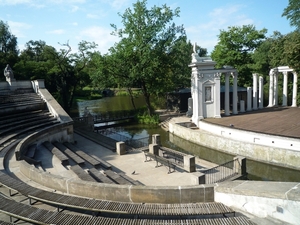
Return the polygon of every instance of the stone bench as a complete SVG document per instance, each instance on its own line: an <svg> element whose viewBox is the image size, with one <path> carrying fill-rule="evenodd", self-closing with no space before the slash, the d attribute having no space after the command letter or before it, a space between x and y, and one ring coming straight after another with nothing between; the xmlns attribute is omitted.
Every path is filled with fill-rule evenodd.
<svg viewBox="0 0 300 225"><path fill-rule="evenodd" d="M176 167L176 165L167 159L159 156L157 155L155 155L149 152L144 152L145 154L146 159L145 162L149 161L151 161L147 159L149 158L152 159L156 161L156 166L155 166L156 168L162 166L160 165L164 165L168 167L168 174L174 172Z"/></svg>
<svg viewBox="0 0 300 225"><path fill-rule="evenodd" d="M69 158L62 152L57 148L50 143L50 142L47 141L42 144L47 148L45 149L47 149L60 160L63 165L68 165L69 163Z"/></svg>
<svg viewBox="0 0 300 225"><path fill-rule="evenodd" d="M84 159L83 159L75 153L69 149L64 145L61 143L57 142L53 142L53 145L56 147L64 153L77 164L80 165L84 165L85 161Z"/></svg>
<svg viewBox="0 0 300 225"><path fill-rule="evenodd" d="M99 171L95 168L90 168L88 171L89 174L95 179L99 182L103 183L114 184L114 183L115 182L110 179L104 174Z"/></svg>
<svg viewBox="0 0 300 225"><path fill-rule="evenodd" d="M97 181L78 165L74 165L70 168L81 180L93 182L97 182Z"/></svg>
<svg viewBox="0 0 300 225"><path fill-rule="evenodd" d="M127 180L123 177L119 175L120 174L114 172L111 170L107 170L103 172L112 180L116 183L119 184L124 185L128 185L133 184Z"/></svg>
<svg viewBox="0 0 300 225"><path fill-rule="evenodd" d="M78 155L82 158L87 162L91 164L93 167L97 167L101 165L101 162L98 160L94 158L89 155L72 144L67 142L65 142L64 145L72 151Z"/></svg>
<svg viewBox="0 0 300 225"><path fill-rule="evenodd" d="M161 145L160 150L162 151L163 157L170 157L174 159L176 161L174 162L180 165L183 165L184 160L184 156L188 155L179 151L174 150L169 148L163 147Z"/></svg>

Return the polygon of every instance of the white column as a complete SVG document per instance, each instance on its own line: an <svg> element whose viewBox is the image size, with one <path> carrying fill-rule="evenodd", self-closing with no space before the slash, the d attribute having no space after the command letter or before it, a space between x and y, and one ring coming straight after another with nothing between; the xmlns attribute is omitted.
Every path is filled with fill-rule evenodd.
<svg viewBox="0 0 300 225"><path fill-rule="evenodd" d="M199 98L198 101L198 113L197 122L197 126L199 125L199 121L203 119L204 118L203 111L204 101L205 103L204 96L203 83L199 80L203 78L202 77L198 77L197 81L198 89L199 92L198 93Z"/></svg>
<svg viewBox="0 0 300 225"><path fill-rule="evenodd" d="M263 107L263 96L264 90L263 86L264 88L263 83L263 77L261 76L259 76L259 100L258 98L259 104L259 109L262 109Z"/></svg>
<svg viewBox="0 0 300 225"><path fill-rule="evenodd" d="M293 75L293 94L292 103L292 107L297 107L297 74L294 70Z"/></svg>
<svg viewBox="0 0 300 225"><path fill-rule="evenodd" d="M273 106L274 96L274 75L273 70L272 68L269 74L269 103L268 107L272 107Z"/></svg>
<svg viewBox="0 0 300 225"><path fill-rule="evenodd" d="M274 77L274 104L272 105L278 106L278 74L279 73L275 72Z"/></svg>
<svg viewBox="0 0 300 225"><path fill-rule="evenodd" d="M193 95L192 93L193 103L193 109L192 122L196 124L198 127L198 118L199 104L198 100L199 96L198 95L199 91L198 82L198 72L197 67L192 67L192 88L191 88Z"/></svg>
<svg viewBox="0 0 300 225"><path fill-rule="evenodd" d="M229 105L230 107L229 91L229 73L225 73L225 114L226 116L230 115L230 110Z"/></svg>
<svg viewBox="0 0 300 225"><path fill-rule="evenodd" d="M237 89L237 78L238 74L239 73L236 72L232 73L233 79L233 114L238 114L237 105L237 96L238 98Z"/></svg>
<svg viewBox="0 0 300 225"><path fill-rule="evenodd" d="M247 111L252 111L252 100L251 102L252 98L252 88L251 87L247 87Z"/></svg>
<svg viewBox="0 0 300 225"><path fill-rule="evenodd" d="M288 73L289 72L285 71L283 73L283 91L282 102L282 106L287 106L287 92L288 88L287 90Z"/></svg>
<svg viewBox="0 0 300 225"><path fill-rule="evenodd" d="M253 110L257 110L257 95L258 97L257 88L257 75L255 72L253 75L252 73L253 79Z"/></svg>
<svg viewBox="0 0 300 225"><path fill-rule="evenodd" d="M215 82L214 93L213 97L214 95L214 102L215 118L221 118L220 107L220 79L221 73L217 73L213 76L215 76L214 80Z"/></svg>

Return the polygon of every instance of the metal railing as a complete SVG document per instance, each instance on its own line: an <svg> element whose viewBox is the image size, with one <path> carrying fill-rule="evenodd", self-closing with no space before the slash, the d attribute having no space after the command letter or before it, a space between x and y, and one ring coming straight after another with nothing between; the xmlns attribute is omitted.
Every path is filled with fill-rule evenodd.
<svg viewBox="0 0 300 225"><path fill-rule="evenodd" d="M119 110L121 111L116 111L102 112L101 114L93 115L94 119L94 122L97 123L105 122L110 121L115 121L128 119L132 119L135 117L136 113L136 111L134 110Z"/></svg>
<svg viewBox="0 0 300 225"><path fill-rule="evenodd" d="M105 129L98 132L102 134L117 141L121 141L125 142L125 144L133 148L139 148L144 147L148 145L149 145L149 137L142 138L138 139L133 139L130 137L123 135L122 135L111 129Z"/></svg>
<svg viewBox="0 0 300 225"><path fill-rule="evenodd" d="M206 184L210 184L224 181L238 174L235 169L235 167L234 169L235 163L238 163L238 159L235 159L233 160L220 165L207 170L203 172L205 175L205 182Z"/></svg>

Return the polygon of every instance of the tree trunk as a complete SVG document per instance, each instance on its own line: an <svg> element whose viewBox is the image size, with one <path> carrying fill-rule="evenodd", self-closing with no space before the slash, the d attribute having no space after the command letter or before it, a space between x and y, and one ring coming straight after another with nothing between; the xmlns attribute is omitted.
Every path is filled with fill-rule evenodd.
<svg viewBox="0 0 300 225"><path fill-rule="evenodd" d="M142 85L142 90L146 104L146 106L148 110L148 114L150 117L153 113L153 112L150 101L150 94L148 92L146 87L144 83Z"/></svg>
<svg viewBox="0 0 300 225"><path fill-rule="evenodd" d="M128 93L129 93L132 105L134 109L135 111L136 109L136 105L135 107L134 99L133 95L132 90L131 88L127 88Z"/></svg>

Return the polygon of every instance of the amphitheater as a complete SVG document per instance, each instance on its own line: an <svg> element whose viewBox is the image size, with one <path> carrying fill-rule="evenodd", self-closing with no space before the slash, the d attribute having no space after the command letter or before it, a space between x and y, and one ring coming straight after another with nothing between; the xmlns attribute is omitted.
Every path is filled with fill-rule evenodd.
<svg viewBox="0 0 300 225"><path fill-rule="evenodd" d="M127 154L120 156L110 150L106 140L90 140L79 134L74 132L73 121L45 88L43 80L27 81L18 81L0 82L0 134L1 138L0 153L0 192L0 224L246 224L299 224L300 218L298 214L300 207L299 183L294 183L270 182L235 181L212 184L194 185L190 184L191 174L180 170L168 175L165 168L153 168L152 162L145 163L143 153L138 149Z"/></svg>

